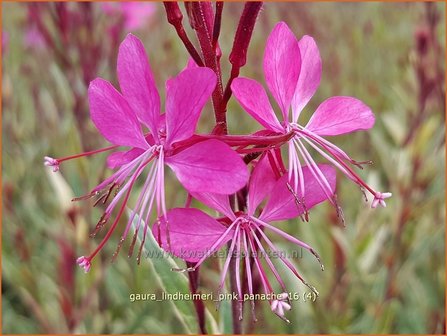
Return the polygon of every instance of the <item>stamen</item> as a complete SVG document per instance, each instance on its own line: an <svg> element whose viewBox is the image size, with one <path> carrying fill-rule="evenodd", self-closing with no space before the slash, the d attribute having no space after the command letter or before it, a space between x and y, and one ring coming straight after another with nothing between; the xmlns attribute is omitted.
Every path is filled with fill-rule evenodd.
<svg viewBox="0 0 447 336"><path fill-rule="evenodd" d="M110 213L105 212L101 217L98 222L94 230L89 236L92 238L94 238L99 231L103 228L109 218Z"/></svg>
<svg viewBox="0 0 447 336"><path fill-rule="evenodd" d="M234 249L235 247L236 241L240 233L240 225L238 224L235 229L235 231L232 238L230 248L229 248L227 253L228 253L226 260L224 264L223 269L221 274L220 283L218 287L218 297L219 297L222 291L225 281L226 274L227 274L230 262L233 256ZM216 310L220 309L219 308L220 302L219 300L216 304ZM197 268L197 266L194 267Z"/></svg>
<svg viewBox="0 0 447 336"><path fill-rule="evenodd" d="M194 267L189 267L185 269L173 269L178 272L183 272L187 271L189 272L194 271L210 256L217 247L225 238L229 233L233 227L241 221L241 218L237 218L216 241L208 250L200 260L196 263Z"/></svg>
<svg viewBox="0 0 447 336"><path fill-rule="evenodd" d="M298 182L299 180L299 184L301 193L301 197L304 198L305 196L305 191L304 176L301 163L299 159L299 156L294 146L295 144L293 140L293 138L289 143L289 161L291 161L292 165L292 169L289 173L289 181L291 181L292 174L294 179L293 181L294 183L293 189L296 190L298 189Z"/></svg>
<svg viewBox="0 0 447 336"><path fill-rule="evenodd" d="M363 161L359 161L351 160L351 163L359 168L363 170L364 169L363 165L372 165L373 163L373 161L371 160Z"/></svg>
<svg viewBox="0 0 447 336"><path fill-rule="evenodd" d="M138 213L145 207L149 196L148 191L150 192L153 186L154 174L153 176L155 164L150 169L142 190L138 198L136 206L128 220L126 227L122 235L121 239L124 240L127 236L136 215ZM128 255L129 258L132 254L129 252L133 251L134 246L137 235L141 222L141 217L139 217L138 223L132 241Z"/></svg>
<svg viewBox="0 0 447 336"><path fill-rule="evenodd" d="M116 259L123 244L125 240L124 236L123 238L122 236L119 241L118 245L114 253L113 253L111 261L112 263L115 262Z"/></svg>
<svg viewBox="0 0 447 336"><path fill-rule="evenodd" d="M250 297L253 297L253 285L251 268L250 259L249 249L247 243L246 234L244 230L242 230L242 232L244 251L246 270L248 287L249 291ZM254 300L250 300L251 305L252 319L255 323L257 320L255 313L255 305Z"/></svg>
<svg viewBox="0 0 447 336"><path fill-rule="evenodd" d="M238 294L239 300L239 320L241 321L243 318L243 306L242 293L240 268L241 248L241 234L238 234L237 238L237 242L236 244L237 248L236 253L237 255L235 263L235 268L236 286Z"/></svg>
<svg viewBox="0 0 447 336"><path fill-rule="evenodd" d="M330 200L332 195L332 191L329 183L326 177L321 171L318 166L312 158L302 143L301 140L297 139L295 143L300 152L309 168L312 174L320 185L329 200Z"/></svg>
<svg viewBox="0 0 447 336"><path fill-rule="evenodd" d="M52 167L53 171L54 172L55 172L59 171L60 165L63 162L71 159L75 159L81 157L90 156L99 153L112 150L117 148L120 146L116 145L96 150L87 152L79 154L61 158L55 159L51 157L47 156L44 157L44 165Z"/></svg>
<svg viewBox="0 0 447 336"><path fill-rule="evenodd" d="M145 241L149 225L150 217L152 210L156 194L156 190L152 192L148 191L145 198L143 207L146 207L145 219L144 224L143 234L143 238L140 244L139 250L137 256L137 264L139 265L141 259L141 255L142 251ZM157 172L155 163L153 167L155 173L152 177L150 186L149 190L156 189ZM157 223L159 231L157 232L159 233L158 237L161 243L161 239L160 222L158 217L157 219ZM138 226L139 228L142 216L139 221ZM149 198L149 203L147 207L146 206L148 200ZM150 195L150 200L149 197L149 193Z"/></svg>
<svg viewBox="0 0 447 336"><path fill-rule="evenodd" d="M309 144L315 148L318 152L335 165L345 174L351 179L362 187L369 191L374 197L371 207L374 208L379 204L385 207L386 203L384 202L384 198L392 197L390 193L381 193L375 191L368 185L344 162L342 158L344 158L356 166L364 164L372 164L372 161L358 162L353 160L337 147L329 142L318 136L306 130L304 133L306 135L325 149L332 155L334 159L331 158L325 153L305 137L304 138ZM390 195L383 198L382 199L382 195L389 195ZM327 146L331 146L330 150ZM378 200L375 202L376 198Z"/></svg>
<svg viewBox="0 0 447 336"><path fill-rule="evenodd" d="M280 276L277 270L273 264L267 253L262 245L260 241L251 227L249 227L249 229L252 234L251 236L255 239L257 245L265 257L265 259L270 269L274 275L281 287L284 292L288 291L287 290L284 282Z"/></svg>
<svg viewBox="0 0 447 336"><path fill-rule="evenodd" d="M364 188L360 186L360 189L366 203L368 202L368 199L366 193L365 188Z"/></svg>
<svg viewBox="0 0 447 336"><path fill-rule="evenodd" d="M315 250L311 248L310 251L316 258L320 264L320 267L323 272L324 270L325 269L323 263L322 265L321 259L319 255Z"/></svg>
<svg viewBox="0 0 447 336"><path fill-rule="evenodd" d="M140 164L140 165L134 174L131 180L126 185L120 193L127 190L123 203L115 220L106 235L98 246L94 251L87 259L92 260L94 257L102 248L108 240L114 231L123 213L131 192L131 191L136 179L149 162L151 162L155 155L152 155L148 160Z"/></svg>
<svg viewBox="0 0 447 336"><path fill-rule="evenodd" d="M298 211L304 210L303 211L302 215L301 213L300 216L301 220L304 222L308 222L309 220L309 214L306 206L305 205L305 201L304 197L300 199L296 193L293 189L291 185L287 182L286 185L288 189L292 194L293 195L295 200L295 204L297 205Z"/></svg>
<svg viewBox="0 0 447 336"><path fill-rule="evenodd" d="M106 195L106 196L103 201L103 203L104 205L107 201L114 188L117 187L117 189L115 191L115 197L116 195L117 194L120 187L120 186L115 183L113 183L109 189Z"/></svg>
<svg viewBox="0 0 447 336"><path fill-rule="evenodd" d="M138 228L137 227L134 231L134 235L133 235L131 243L129 249L128 254L128 258L131 258L133 254L134 249L136 242L138 232Z"/></svg>
<svg viewBox="0 0 447 336"><path fill-rule="evenodd" d="M106 199L106 198L108 194L106 193L105 193L102 195L94 202L93 207L96 207L102 200Z"/></svg>
<svg viewBox="0 0 447 336"><path fill-rule="evenodd" d="M89 193L89 194L73 198L71 201L74 202L84 200L86 200L98 195L101 192L97 191L96 191Z"/></svg>
<svg viewBox="0 0 447 336"><path fill-rule="evenodd" d="M271 241L263 231L258 227L257 228L257 229L260 233L271 249L278 255L281 260L292 272L300 281L310 289L318 296L319 294L315 287L309 284L304 280L290 261L282 256L282 255ZM320 266L321 266L323 270L324 268L321 263Z"/></svg>
<svg viewBox="0 0 447 336"><path fill-rule="evenodd" d="M166 232L166 234L168 249L171 250L170 232L169 227L169 222L166 215L167 212L166 207L165 198L164 177L164 153L162 149L160 152L159 162L160 166L159 165L160 179L160 186L159 184L161 203L162 209L162 213L165 220Z"/></svg>
<svg viewBox="0 0 447 336"><path fill-rule="evenodd" d="M263 226L280 235L286 239L299 246L304 248L310 252L316 257L318 256L316 254L312 247L281 230L269 224L254 217L250 217L251 219L260 225ZM268 237L261 231L263 230L258 230L263 233L262 234L264 238L264 239L268 240L264 237ZM320 266L322 265L321 260L318 258L316 259L320 262Z"/></svg>
<svg viewBox="0 0 447 336"><path fill-rule="evenodd" d="M340 206L338 202L338 198L336 194L334 194L331 199L333 205L335 206L336 210L336 214L339 221L339 223L343 225L343 227L346 227L345 219L343 210L341 206Z"/></svg>

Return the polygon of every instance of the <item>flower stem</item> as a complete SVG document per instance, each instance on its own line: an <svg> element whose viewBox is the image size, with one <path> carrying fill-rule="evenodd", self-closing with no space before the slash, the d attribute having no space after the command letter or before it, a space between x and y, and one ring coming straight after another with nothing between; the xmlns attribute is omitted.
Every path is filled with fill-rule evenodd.
<svg viewBox="0 0 447 336"><path fill-rule="evenodd" d="M205 323L205 308L203 300L199 299L194 299L194 306L196 311L198 324L199 328L201 334L207 334ZM187 272L188 274L190 290L192 294L197 294L198 292L199 267L197 267L196 271L192 272ZM194 267L196 263L186 262L188 268L190 267Z"/></svg>
<svg viewBox="0 0 447 336"><path fill-rule="evenodd" d="M211 2L193 2L190 4L193 18L194 26L193 26L196 32L202 52L205 66L211 68L216 74L218 82L212 96L213 107L214 107L216 123L219 130L214 129L213 133L223 134L227 134L226 115L226 111L221 109L222 104L221 104L223 96L223 88L222 79L219 62L218 61L217 49L213 48L213 25L209 23L214 19L209 17ZM216 46L217 48L217 40L216 42Z"/></svg>
<svg viewBox="0 0 447 336"><path fill-rule="evenodd" d="M165 10L166 8L167 18L169 23L174 26L179 37L183 43L190 55L198 66L203 66L203 62L199 54L192 43L189 39L183 26L182 22L183 16L177 2L173 2L169 1L170 2L164 2Z"/></svg>
<svg viewBox="0 0 447 336"><path fill-rule="evenodd" d="M220 34L221 26L221 22L222 14L224 3L223 1L217 1L216 4L216 10L214 22L213 33L213 48L216 50L218 39Z"/></svg>
<svg viewBox="0 0 447 336"><path fill-rule="evenodd" d="M226 106L231 96L231 84L234 78L239 77L240 68L246 64L247 52L257 17L262 7L262 2L247 2L245 6L238 25L232 49L229 58L232 65L230 77L226 85L222 102L222 109L226 111Z"/></svg>

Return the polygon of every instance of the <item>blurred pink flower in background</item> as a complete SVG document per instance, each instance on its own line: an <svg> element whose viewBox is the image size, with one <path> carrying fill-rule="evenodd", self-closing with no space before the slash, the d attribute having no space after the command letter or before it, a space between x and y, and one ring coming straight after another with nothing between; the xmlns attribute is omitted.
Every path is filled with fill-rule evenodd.
<svg viewBox="0 0 447 336"><path fill-rule="evenodd" d="M2 54L6 52L9 46L9 36L8 32L4 31L2 33Z"/></svg>
<svg viewBox="0 0 447 336"><path fill-rule="evenodd" d="M34 49L36 50L43 49L46 47L46 43L44 38L42 34L37 27L36 27L32 25L26 28L25 33L23 39L23 43L26 48Z"/></svg>
<svg viewBox="0 0 447 336"><path fill-rule="evenodd" d="M156 5L154 3L142 2L125 2L121 3L105 2L106 3L101 3L101 7L105 14L110 15L117 15L121 14L123 18L124 22L124 26L125 30L130 31L136 30L142 27L149 21L151 16L155 13L156 9Z"/></svg>

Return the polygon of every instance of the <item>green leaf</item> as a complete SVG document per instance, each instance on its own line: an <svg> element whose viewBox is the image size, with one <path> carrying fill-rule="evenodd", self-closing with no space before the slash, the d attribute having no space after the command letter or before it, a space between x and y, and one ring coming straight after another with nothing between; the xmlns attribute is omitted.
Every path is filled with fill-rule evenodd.
<svg viewBox="0 0 447 336"><path fill-rule="evenodd" d="M231 305L231 301L229 300L222 300L220 304L220 323L221 329L223 334L232 334L233 332L232 317Z"/></svg>

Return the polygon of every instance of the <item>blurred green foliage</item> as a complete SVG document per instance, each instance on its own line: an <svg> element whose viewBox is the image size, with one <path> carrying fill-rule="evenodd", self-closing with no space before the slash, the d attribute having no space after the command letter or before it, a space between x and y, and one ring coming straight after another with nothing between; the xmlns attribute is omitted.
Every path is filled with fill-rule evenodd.
<svg viewBox="0 0 447 336"><path fill-rule="evenodd" d="M346 228L339 225L331 207L323 205L314 209L309 223L294 221L280 224L281 228L312 245L322 255L325 271L307 254L295 261L303 276L318 288L321 296L314 302L297 301L287 316L292 322L289 326L274 316L264 301L257 304L258 323L251 323L248 313L244 329L250 333L445 333L445 140L444 116L445 3L266 3L257 23L248 55L248 62L240 74L263 81L262 59L266 36L278 20L286 21L298 37L307 34L316 38L323 60L322 86L305 110L304 119L308 118L321 101L332 95L352 95L371 106L376 116L376 124L372 130L338 138L333 141L356 159L375 162L359 173L377 189L394 193L386 208L371 210L360 192L346 177L338 180L338 196L346 217ZM71 203L71 198L85 193L109 173L104 167L105 155L70 162L62 166L61 174L53 174L41 164L45 155L60 157L105 143L88 118L86 79L80 75L83 51L65 40L63 50L67 63L51 47L33 48L24 43L28 23L26 3L3 3L3 30L10 38L3 51L2 174L3 180L2 333L183 333L187 331L171 302L129 301L130 293L161 293L162 289L154 264L143 261L140 266L123 251L113 265L110 260L116 244L108 244L87 275L75 264L75 258L92 250L100 240L87 237L101 213L91 207L91 202ZM165 81L184 67L188 58L172 27L167 24L162 5L158 3L156 12L141 29L135 32L145 43L160 91ZM230 3L224 7L221 41L224 80L229 70L227 61L242 3ZM108 17L93 3L90 28L75 27L87 42L106 43ZM228 111L229 130L236 135L261 129L231 98ZM115 63L117 50L106 45L93 74L116 82ZM219 264L210 260L200 271L200 290L206 293L216 291L219 274ZM186 195L171 175L167 198L168 206L182 206ZM225 303L217 313L212 302L205 303L223 331L229 332L229 308ZM210 132L214 119L209 105L201 117L199 132ZM306 289L286 270L282 270L289 290L302 292ZM282 250L290 250L290 245L271 236ZM43 8L50 12L53 4Z"/></svg>

